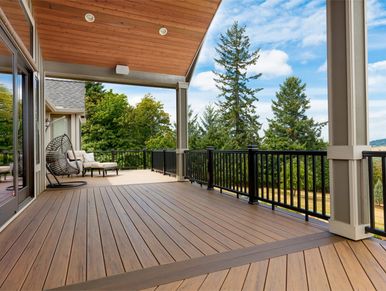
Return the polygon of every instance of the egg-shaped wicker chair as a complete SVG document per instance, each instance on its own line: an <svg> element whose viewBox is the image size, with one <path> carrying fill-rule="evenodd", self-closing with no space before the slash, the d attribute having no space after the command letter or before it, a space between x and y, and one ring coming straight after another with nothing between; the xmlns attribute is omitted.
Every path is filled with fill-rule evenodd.
<svg viewBox="0 0 386 291"><path fill-rule="evenodd" d="M63 134L63 135L56 137L50 141L46 148L46 157L47 179L49 183L48 187L52 188L69 187L78 187L87 184L85 181L74 181L60 182L57 177L62 176L68 176L81 173L81 169L78 161L70 161L68 158L68 152L72 152L74 157L75 155L74 150L70 139L67 134ZM49 173L53 176L57 183L52 183L49 177Z"/></svg>

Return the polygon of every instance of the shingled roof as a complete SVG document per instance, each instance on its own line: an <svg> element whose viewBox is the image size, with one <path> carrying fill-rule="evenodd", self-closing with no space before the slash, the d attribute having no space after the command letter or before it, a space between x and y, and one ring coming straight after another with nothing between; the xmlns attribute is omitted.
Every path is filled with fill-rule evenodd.
<svg viewBox="0 0 386 291"><path fill-rule="evenodd" d="M80 112L80 113L85 111L85 83L81 81L68 80L50 79L45 79L45 95L47 100L49 104L53 107L54 111L61 112L69 111L70 112Z"/></svg>

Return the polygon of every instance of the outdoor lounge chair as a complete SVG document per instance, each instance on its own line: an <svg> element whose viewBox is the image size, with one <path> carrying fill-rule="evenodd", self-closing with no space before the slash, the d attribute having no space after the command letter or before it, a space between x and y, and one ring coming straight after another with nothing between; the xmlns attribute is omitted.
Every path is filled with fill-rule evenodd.
<svg viewBox="0 0 386 291"><path fill-rule="evenodd" d="M49 143L46 148L46 167L48 171L46 175L50 185L48 187L52 188L69 187L78 187L87 184L85 181L79 181L61 182L56 178L59 176L69 176L74 174L78 174L82 171L78 162L79 161L70 161L68 158L68 151L71 151L75 157L75 155L70 138L65 134L52 139ZM49 173L56 179L56 184L52 183L49 178L48 173Z"/></svg>

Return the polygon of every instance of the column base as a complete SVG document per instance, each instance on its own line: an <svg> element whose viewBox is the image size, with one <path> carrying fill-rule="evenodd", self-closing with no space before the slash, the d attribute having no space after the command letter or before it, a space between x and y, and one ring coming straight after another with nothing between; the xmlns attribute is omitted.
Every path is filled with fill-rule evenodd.
<svg viewBox="0 0 386 291"><path fill-rule="evenodd" d="M330 232L347 238L355 241L365 239L373 236L369 233L365 233L365 227L368 225L363 225L365 224L355 226L353 225L338 221L334 221L330 220L329 223L329 230Z"/></svg>
<svg viewBox="0 0 386 291"><path fill-rule="evenodd" d="M187 180L183 177L185 176L182 176L176 175L176 180L179 182L183 182Z"/></svg>

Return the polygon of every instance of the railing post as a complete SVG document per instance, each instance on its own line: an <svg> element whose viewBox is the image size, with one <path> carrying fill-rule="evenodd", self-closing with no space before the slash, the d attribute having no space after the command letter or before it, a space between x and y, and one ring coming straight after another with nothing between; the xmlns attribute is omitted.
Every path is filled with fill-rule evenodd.
<svg viewBox="0 0 386 291"><path fill-rule="evenodd" d="M154 171L154 152L155 151L151 150L151 171Z"/></svg>
<svg viewBox="0 0 386 291"><path fill-rule="evenodd" d="M115 162L116 160L116 151L114 150L113 149L111 153L112 155L112 162Z"/></svg>
<svg viewBox="0 0 386 291"><path fill-rule="evenodd" d="M254 151L257 147L254 145L249 145L248 148L248 186L249 200L249 204L253 204L255 202L256 194L256 180L255 180L257 177L256 172L255 153Z"/></svg>
<svg viewBox="0 0 386 291"><path fill-rule="evenodd" d="M147 151L145 147L143 150L143 169L146 169L147 167Z"/></svg>
<svg viewBox="0 0 386 291"><path fill-rule="evenodd" d="M213 188L214 178L214 147L210 146L211 147L207 147L207 178L208 182L207 187L208 190L212 190L214 187Z"/></svg>
<svg viewBox="0 0 386 291"><path fill-rule="evenodd" d="M164 148L163 152L163 156L162 154L163 160L163 174L166 175L166 151Z"/></svg>

